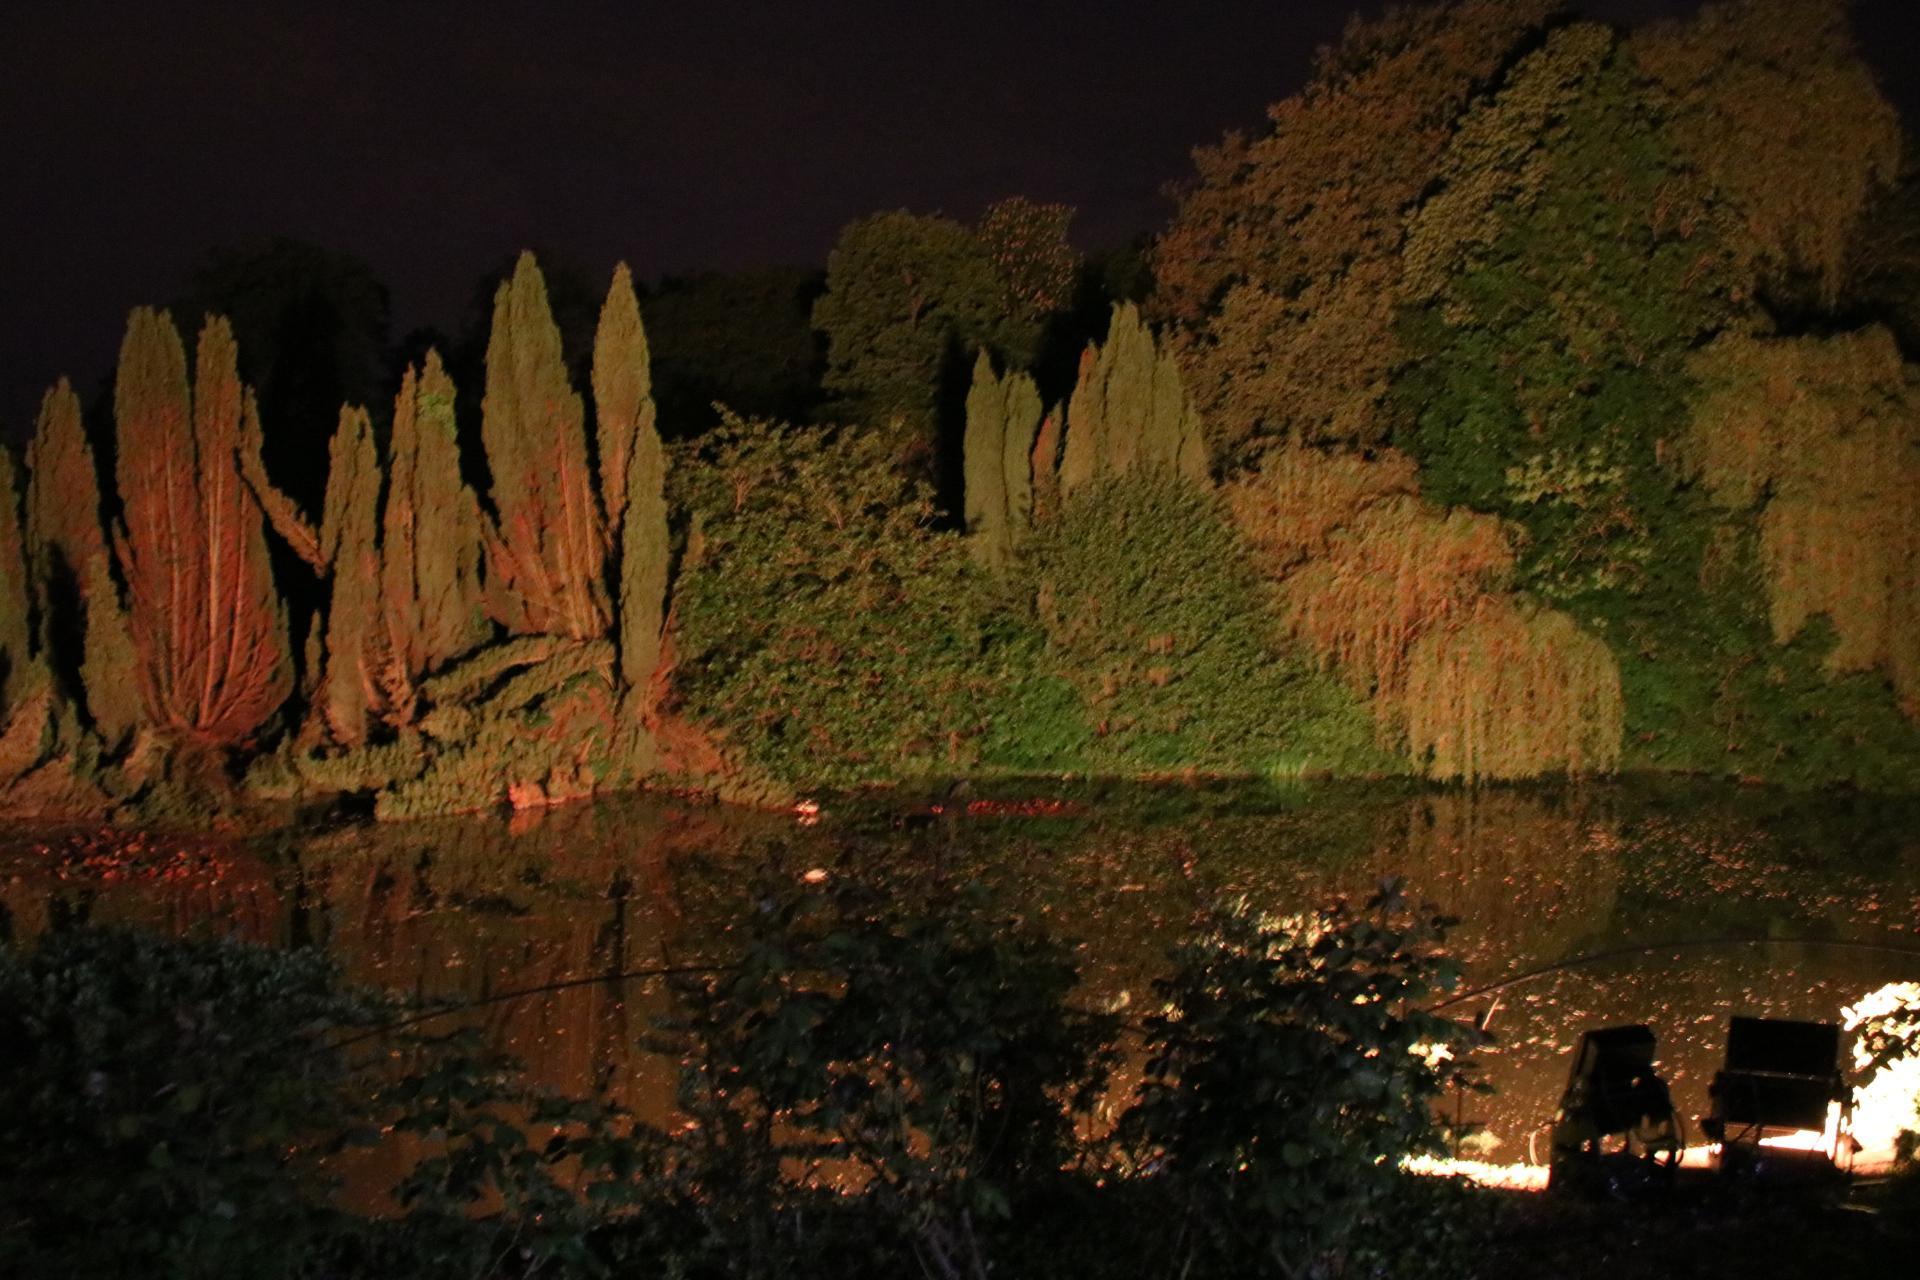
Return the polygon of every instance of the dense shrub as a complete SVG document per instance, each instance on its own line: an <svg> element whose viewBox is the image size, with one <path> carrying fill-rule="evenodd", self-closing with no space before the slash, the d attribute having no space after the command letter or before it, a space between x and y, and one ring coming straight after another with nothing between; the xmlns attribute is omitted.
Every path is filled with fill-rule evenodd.
<svg viewBox="0 0 1920 1280"><path fill-rule="evenodd" d="M683 1062L678 1101L692 1123L674 1150L673 1171L697 1209L704 1254L733 1273L778 1273L803 1242L820 1194L860 1189L853 1230L871 1248L916 1258L927 1275L976 1274L1017 1221L1017 1208L1083 1156L1072 1120L1090 1111L1108 1067L1109 1020L1069 1004L1079 975L1069 950L1037 928L1006 916L978 886L901 875L835 876L812 887L769 875L746 898L726 967L678 981L680 1011L658 1042Z"/></svg>
<svg viewBox="0 0 1920 1280"><path fill-rule="evenodd" d="M22 1049L0 1062L0 1270L8 1274L308 1277L678 1275L695 1277L864 1276L1130 1275L1159 1260L1192 1277L1296 1274L1343 1257L1377 1273L1446 1242L1430 1229L1449 1192L1405 1183L1395 1159L1432 1141L1431 1102L1464 1068L1421 1051L1470 1033L1416 1007L1449 979L1436 919L1411 913L1390 889L1358 911L1340 904L1288 923L1231 905L1174 955L1162 1011L1146 1019L1147 1077L1136 1105L1113 1126L1121 1021L1084 1007L1073 947L1008 912L977 884L909 860L862 855L798 876L775 848L765 873L720 895L733 925L719 951L672 975L673 1006L646 1042L678 1064L678 1111L664 1128L637 1122L597 1103L546 1096L463 1033L428 1034L441 1013L346 987L319 955L68 925L0 958L0 1034ZM352 1203L365 1207L398 1156L399 1179L376 1217L334 1200L342 1152L394 1143L354 1169Z"/></svg>
<svg viewBox="0 0 1920 1280"><path fill-rule="evenodd" d="M366 1028L398 1021L408 1008L392 997L344 986L333 963L314 951L283 952L230 941L181 941L115 929L80 927L45 934L30 951L0 948L0 1144L0 1273L27 1275L155 1275L249 1277L537 1274L584 1264L587 1209L554 1175L558 1160L588 1152L599 1109L543 1097L465 1034L368 1037ZM403 1218L368 1220L333 1206L336 1160L352 1148L372 1146L383 1132L413 1135L427 1154L408 1161L393 1194ZM563 1125L573 1134L538 1148L518 1126Z"/></svg>
<svg viewBox="0 0 1920 1280"><path fill-rule="evenodd" d="M1144 469L1090 484L1065 504L1058 517L1039 526L1019 565L1060 668L1080 691L1095 731L1085 754L1091 766L1118 772L1200 770L1219 772L1290 773L1391 767L1373 745L1372 722L1359 700L1303 658L1274 650L1265 633L1257 584L1239 535L1217 496L1174 473Z"/></svg>
<svg viewBox="0 0 1920 1280"><path fill-rule="evenodd" d="M1034 651L959 537L933 529L930 496L888 465L885 442L872 434L729 419L688 464L676 469L693 525L676 596L677 693L688 713L714 726L746 762L791 785L839 785L964 770L975 762L994 700L1019 678L1013 664Z"/></svg>
<svg viewBox="0 0 1920 1280"><path fill-rule="evenodd" d="M1173 973L1155 986L1166 1005L1145 1024L1150 1057L1139 1100L1122 1125L1175 1204L1185 1261L1210 1258L1230 1273L1301 1277L1324 1274L1368 1235L1396 1237L1387 1209L1405 1201L1402 1157L1441 1150L1433 1102L1448 1089L1470 1082L1470 1063L1456 1055L1475 1044L1475 1030L1420 1008L1423 1001L1454 986L1458 971L1440 950L1448 921L1427 909L1415 910L1389 882L1357 912L1343 902L1300 917L1275 918L1240 900L1216 910L1205 932L1175 950Z"/></svg>

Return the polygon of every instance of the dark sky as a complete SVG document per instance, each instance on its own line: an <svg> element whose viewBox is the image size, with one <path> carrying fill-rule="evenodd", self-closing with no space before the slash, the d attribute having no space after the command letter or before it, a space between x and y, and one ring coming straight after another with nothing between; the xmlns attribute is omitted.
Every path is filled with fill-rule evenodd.
<svg viewBox="0 0 1920 1280"><path fill-rule="evenodd" d="M1381 0L1119 0L942 5L905 0L846 3L433 3L426 0L258 0L236 5L19 0L0 15L0 435L20 438L48 381L66 371L90 394L109 367L127 308L174 297L207 249L285 233L364 258L393 291L396 335L417 324L458 325L480 273L520 246L539 245L598 276L624 257L641 273L822 260L839 226L862 213L899 206L971 217L989 200L1015 192L1077 205L1082 244L1116 243L1163 220L1162 184L1188 172L1187 150L1232 128L1258 126L1263 105L1299 87L1316 46L1333 38L1354 8L1377 13ZM1920 0L1859 0L1862 42L1910 122L1920 118ZM1688 0L1600 0L1587 10L1618 19L1686 10Z"/></svg>

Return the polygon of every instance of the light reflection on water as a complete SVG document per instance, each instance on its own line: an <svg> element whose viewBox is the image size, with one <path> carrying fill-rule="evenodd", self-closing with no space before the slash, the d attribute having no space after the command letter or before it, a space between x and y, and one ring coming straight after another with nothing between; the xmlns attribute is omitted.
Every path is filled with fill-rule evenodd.
<svg viewBox="0 0 1920 1280"><path fill-rule="evenodd" d="M1428 793L1345 787L1299 792L1109 792L1062 816L978 803L902 820L828 812L819 823L634 797L557 811L532 824L474 819L286 834L254 842L31 831L0 839L0 897L18 935L31 936L58 910L182 931L205 925L264 942L324 946L356 981L471 1002L570 979L689 963L715 951L729 869L785 845L796 872L832 863L854 827L879 856L923 858L976 871L1014 905L1079 942L1090 1000L1141 1009L1168 943L1218 893L1245 893L1284 911L1397 874L1461 919L1453 939L1475 986L1582 953L1722 937L1793 939L1758 945L1658 948L1561 971L1500 992L1489 1021L1497 1043L1480 1057L1496 1094L1459 1099L1460 1115L1485 1127L1463 1154L1502 1164L1540 1160L1572 1046L1587 1027L1645 1021L1660 1036L1659 1063L1693 1132L1732 1013L1835 1021L1842 1006L1887 982L1920 978L1920 959L1822 945L1805 939L1920 942L1920 804L1825 797L1779 798L1736 787L1670 786ZM461 1015L529 1064L538 1081L572 1093L599 1090L659 1121L670 1109L673 1067L636 1047L666 998L659 978L621 978L481 1005ZM1464 1017L1486 1012L1491 996L1457 1006Z"/></svg>

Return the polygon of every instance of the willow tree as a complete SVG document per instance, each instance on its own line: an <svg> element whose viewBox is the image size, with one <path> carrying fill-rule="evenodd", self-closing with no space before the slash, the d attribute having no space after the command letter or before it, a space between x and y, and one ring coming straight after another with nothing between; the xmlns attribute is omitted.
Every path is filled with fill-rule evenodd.
<svg viewBox="0 0 1920 1280"><path fill-rule="evenodd" d="M28 455L27 542L32 573L42 604L43 644L50 655L78 643L78 669L65 673L75 683L68 693L84 706L95 728L110 747L124 740L139 723L141 712L135 661L125 608L113 576L101 515L100 485L94 457L82 424L80 404L69 383L64 378L44 396Z"/></svg>
<svg viewBox="0 0 1920 1280"><path fill-rule="evenodd" d="M1879 90L1873 70L1860 56L1849 25L1847 0L1722 0L1704 5L1692 21L1659 24L1630 42L1635 61L1666 94L1670 136L1723 202L1744 271L1772 293L1788 292L1805 280L1822 306L1835 306L1847 270L1849 246L1872 197L1898 176L1903 138L1897 112Z"/></svg>
<svg viewBox="0 0 1920 1280"><path fill-rule="evenodd" d="M513 634L553 634L588 640L606 635L611 617L603 575L606 558L605 524L590 467L582 401L570 383L543 278L531 253L522 253L511 276L497 290L487 354L481 433L490 473L492 513L487 528L488 601L495 618Z"/></svg>
<svg viewBox="0 0 1920 1280"><path fill-rule="evenodd" d="M238 461L244 421L256 415L251 398L239 381L231 329L222 318L209 319L200 334L191 389L180 335L165 312L135 309L122 345L115 385L116 473L123 520L113 539L128 594L139 685L149 722L193 743L217 747L242 743L281 705L292 687L284 614L272 580L260 506L242 481Z"/></svg>
<svg viewBox="0 0 1920 1280"><path fill-rule="evenodd" d="M1502 522L1485 515L1440 507L1421 498L1412 459L1388 449L1368 459L1354 453L1287 447L1267 451L1257 470L1239 475L1224 491L1258 570L1268 582L1283 629L1371 704L1380 745L1405 752L1430 776L1468 780L1611 771L1619 762L1623 710L1619 669L1605 643L1560 612L1542 609L1509 592L1514 553Z"/></svg>
<svg viewBox="0 0 1920 1280"><path fill-rule="evenodd" d="M1877 670L1889 677L1909 708L1920 707L1920 378L1884 329L1825 338L1724 338L1696 356L1690 366L1702 386L1686 441L1686 459L1699 471L1718 507L1757 518L1768 616L1776 643L1788 644L1818 615L1830 619L1835 640L1825 662L1834 673Z"/></svg>
<svg viewBox="0 0 1920 1280"><path fill-rule="evenodd" d="M1624 720L1619 668L1606 644L1559 611L1530 609L1493 597L1482 597L1472 614L1459 626L1429 632L1411 651L1406 696L1408 744L1431 777L1466 781L1530 778L1550 771L1576 775L1612 772L1620 758Z"/></svg>

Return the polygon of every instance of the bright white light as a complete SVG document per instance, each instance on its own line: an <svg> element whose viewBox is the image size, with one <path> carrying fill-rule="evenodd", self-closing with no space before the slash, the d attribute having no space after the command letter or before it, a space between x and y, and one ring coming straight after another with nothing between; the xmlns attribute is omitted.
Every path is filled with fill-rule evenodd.
<svg viewBox="0 0 1920 1280"><path fill-rule="evenodd" d="M1503 1164L1468 1159L1416 1156L1405 1159L1402 1168L1418 1176L1458 1176L1480 1185L1508 1190L1543 1191L1548 1186L1549 1170L1546 1166L1523 1164Z"/></svg>
<svg viewBox="0 0 1920 1280"><path fill-rule="evenodd" d="M1891 1152L1901 1131L1920 1129L1920 1051L1912 1052L1885 1065L1855 1089L1851 1129L1853 1136L1869 1153ZM1848 1031L1877 1032L1906 1037L1909 1044L1920 1045L1920 983L1906 982L1885 985L1842 1011ZM1872 1064L1863 1033L1855 1038L1854 1065L1863 1071Z"/></svg>

